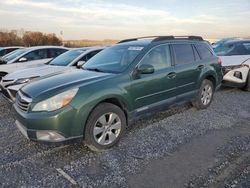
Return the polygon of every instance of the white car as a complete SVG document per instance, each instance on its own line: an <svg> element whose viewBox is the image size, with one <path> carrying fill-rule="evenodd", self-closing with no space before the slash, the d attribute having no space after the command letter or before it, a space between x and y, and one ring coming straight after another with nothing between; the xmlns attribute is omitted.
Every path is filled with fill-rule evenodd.
<svg viewBox="0 0 250 188"><path fill-rule="evenodd" d="M12 72L26 68L39 66L49 62L50 61L54 58L63 53L67 51L68 49L63 47L57 46L41 46L37 47L34 47L19 49L13 52L8 55L3 56L5 57L0 58L0 79L1 81L2 77Z"/></svg>
<svg viewBox="0 0 250 188"><path fill-rule="evenodd" d="M250 64L250 40L234 40L236 41L231 41L227 42L220 46L214 49L215 53L221 58L224 74L223 83L223 85L233 87L238 87L250 91L250 68L249 70Z"/></svg>
<svg viewBox="0 0 250 188"><path fill-rule="evenodd" d="M0 87L5 98L6 98L11 102L15 100L16 93L17 93L19 89L32 80L41 77L47 76L51 76L73 70L74 69L83 67L82 66L82 65L99 52L105 48L103 47L93 47L91 48L84 48L74 49L64 53L51 61L48 65L32 68L25 69L18 71L12 73L7 75L3 78L1 82Z"/></svg>

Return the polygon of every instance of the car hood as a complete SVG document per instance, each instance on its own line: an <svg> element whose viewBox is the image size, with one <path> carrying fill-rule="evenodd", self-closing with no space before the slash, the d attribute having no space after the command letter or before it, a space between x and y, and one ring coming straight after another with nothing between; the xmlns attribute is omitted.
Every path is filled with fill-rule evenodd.
<svg viewBox="0 0 250 188"><path fill-rule="evenodd" d="M246 61L246 60L250 59L250 55L237 55L233 56L219 56L222 61L222 66L233 66L240 65Z"/></svg>
<svg viewBox="0 0 250 188"><path fill-rule="evenodd" d="M0 72L4 72L8 73L8 74L16 71L25 69L29 68L40 67L38 66L43 66L50 60L48 59L44 59L46 60L42 60L30 61L22 63L18 63L4 64L0 65Z"/></svg>
<svg viewBox="0 0 250 188"><path fill-rule="evenodd" d="M42 95L45 95L49 97L61 92L65 91L71 88L80 87L91 83L96 81L105 79L106 78L114 76L114 74L108 73L104 73L91 71L75 69L62 74L58 74L53 76L42 77L33 81L32 81L21 89L22 92L33 99L34 101L38 97Z"/></svg>
<svg viewBox="0 0 250 188"><path fill-rule="evenodd" d="M4 79L5 80L15 80L28 78L32 78L45 76L47 75L60 73L64 72L68 70L75 69L75 67L57 66L45 65L43 66L37 67L25 69L18 71L16 71L5 76Z"/></svg>

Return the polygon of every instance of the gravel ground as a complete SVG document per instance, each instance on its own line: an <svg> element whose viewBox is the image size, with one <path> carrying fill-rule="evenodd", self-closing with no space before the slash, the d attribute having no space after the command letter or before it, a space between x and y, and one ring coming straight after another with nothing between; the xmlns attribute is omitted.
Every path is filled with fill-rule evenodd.
<svg viewBox="0 0 250 188"><path fill-rule="evenodd" d="M0 186L21 187L28 187L32 186L39 187L69 187L73 186L90 187L151 187L149 180L156 187L249 187L250 183L250 93L235 89L223 89L216 93L213 103L207 110L198 111L189 104L156 114L146 119L138 121L128 129L127 133L118 145L111 149L100 153L91 152L80 141L66 145L45 145L27 141L15 127L10 105L9 105L0 97ZM61 169L72 178L71 182L56 169Z"/></svg>

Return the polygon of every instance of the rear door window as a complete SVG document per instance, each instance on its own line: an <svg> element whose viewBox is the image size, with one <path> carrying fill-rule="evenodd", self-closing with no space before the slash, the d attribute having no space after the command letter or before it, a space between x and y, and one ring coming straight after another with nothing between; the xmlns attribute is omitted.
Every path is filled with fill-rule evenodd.
<svg viewBox="0 0 250 188"><path fill-rule="evenodd" d="M193 63L195 60L193 49L191 45L192 44L173 44L173 48L175 56L175 64L178 65Z"/></svg>
<svg viewBox="0 0 250 188"><path fill-rule="evenodd" d="M207 45L198 44L196 46L200 55L202 59L206 59L213 56L213 54L209 49L209 48L205 46Z"/></svg>

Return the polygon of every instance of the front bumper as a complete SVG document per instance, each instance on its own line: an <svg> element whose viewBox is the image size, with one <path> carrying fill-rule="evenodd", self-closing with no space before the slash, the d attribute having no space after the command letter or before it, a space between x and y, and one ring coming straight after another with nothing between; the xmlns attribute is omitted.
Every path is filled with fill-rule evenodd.
<svg viewBox="0 0 250 188"><path fill-rule="evenodd" d="M233 87L237 87L240 88L245 86L247 82L247 79L249 75L249 67L245 66L242 66L238 68L227 69L227 71L224 71L224 75L222 85L223 83L223 86Z"/></svg>
<svg viewBox="0 0 250 188"><path fill-rule="evenodd" d="M236 88L241 88L245 87L246 83L238 83L230 81L223 80L222 82L222 86Z"/></svg>
<svg viewBox="0 0 250 188"><path fill-rule="evenodd" d="M82 129L76 126L75 121L75 117L77 113L75 109L70 106L66 106L66 107L60 110L54 112L48 113L27 113L23 112L14 104L15 115L16 119L16 126L24 136L30 140L42 142L61 142L82 137L83 133Z"/></svg>
<svg viewBox="0 0 250 188"><path fill-rule="evenodd" d="M1 87L1 91L5 99L6 99L11 103L15 102L15 98L17 93L25 84L11 85L10 83L10 85L7 83L8 84L1 82L0 87Z"/></svg>
<svg viewBox="0 0 250 188"><path fill-rule="evenodd" d="M51 130L30 130L25 127L17 120L16 120L15 124L20 131L27 139L35 141L48 142L62 142L68 140L68 138L66 139L62 134L57 131Z"/></svg>

